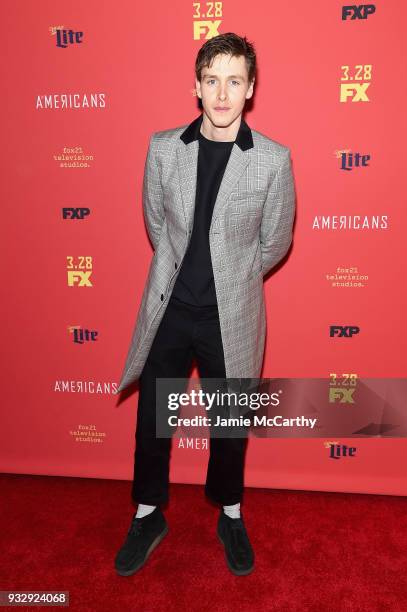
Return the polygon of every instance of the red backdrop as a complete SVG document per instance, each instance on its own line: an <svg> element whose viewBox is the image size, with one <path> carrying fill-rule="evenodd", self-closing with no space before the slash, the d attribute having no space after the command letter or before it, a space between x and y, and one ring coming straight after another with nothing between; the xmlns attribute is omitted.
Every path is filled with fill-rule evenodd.
<svg viewBox="0 0 407 612"><path fill-rule="evenodd" d="M141 187L149 134L188 123L200 113L194 93L194 60L206 37L233 30L255 43L259 68L253 106L245 117L249 125L291 148L297 195L297 212L293 248L286 263L265 282L268 331L263 377L328 377L332 373L371 377L405 377L405 329L402 318L406 294L403 272L406 212L404 200L405 90L403 62L407 5L393 0L374 4L375 12L344 10L342 1L289 2L227 0L215 3L167 2L148 3L77 1L33 3L3 2L2 93L3 143L1 150L3 221L2 245L6 254L3 314L1 463L3 471L132 479L137 393L120 402L114 393L122 370L152 253L143 221ZM317 439L251 439L246 460L246 486L401 494L407 494L406 439ZM202 483L205 477L207 449L179 447L173 444L171 481ZM334 276L341 268L362 276L361 286L333 286ZM360 333L347 340L329 337L329 325L359 325ZM355 456L333 461L328 456L331 441L356 447ZM368 227L335 227L335 218L343 215L367 217ZM347 170L341 169L341 153L364 156L366 164ZM83 342L74 342L79 331L89 330Z"/></svg>

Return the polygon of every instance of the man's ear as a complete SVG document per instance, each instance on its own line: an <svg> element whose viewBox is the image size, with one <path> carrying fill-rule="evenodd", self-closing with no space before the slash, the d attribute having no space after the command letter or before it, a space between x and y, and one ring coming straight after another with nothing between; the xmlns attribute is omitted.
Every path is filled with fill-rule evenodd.
<svg viewBox="0 0 407 612"><path fill-rule="evenodd" d="M195 89L196 93L199 98L203 98L202 97L200 89L200 81L198 81L195 77Z"/></svg>
<svg viewBox="0 0 407 612"><path fill-rule="evenodd" d="M254 77L250 85L246 94L246 99L250 99L252 96L254 92L254 87L255 79Z"/></svg>

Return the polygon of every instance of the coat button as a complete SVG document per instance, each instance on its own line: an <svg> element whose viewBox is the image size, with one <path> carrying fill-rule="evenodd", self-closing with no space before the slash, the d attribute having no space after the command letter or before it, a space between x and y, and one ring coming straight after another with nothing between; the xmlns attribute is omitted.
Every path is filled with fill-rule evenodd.
<svg viewBox="0 0 407 612"><path fill-rule="evenodd" d="M177 262L175 262L175 269L177 269Z"/></svg>
<svg viewBox="0 0 407 612"><path fill-rule="evenodd" d="M164 299L164 294L161 294L161 301L165 300Z"/></svg>

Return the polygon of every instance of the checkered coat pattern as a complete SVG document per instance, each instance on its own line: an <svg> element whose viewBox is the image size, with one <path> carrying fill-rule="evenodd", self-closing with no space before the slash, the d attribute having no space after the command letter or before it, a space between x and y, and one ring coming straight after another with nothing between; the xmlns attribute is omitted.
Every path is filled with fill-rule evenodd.
<svg viewBox="0 0 407 612"><path fill-rule="evenodd" d="M295 210L295 193L289 148L250 128L242 118L238 137L232 148L214 206L209 235L209 239L227 378L258 378L262 367L266 330L263 278L286 254L292 240L292 229ZM157 132L151 135L145 163L142 196L144 218L154 251L118 390L123 390L140 376L154 338L167 306L191 236L194 214L198 151L197 131L202 121L202 114L189 125Z"/></svg>

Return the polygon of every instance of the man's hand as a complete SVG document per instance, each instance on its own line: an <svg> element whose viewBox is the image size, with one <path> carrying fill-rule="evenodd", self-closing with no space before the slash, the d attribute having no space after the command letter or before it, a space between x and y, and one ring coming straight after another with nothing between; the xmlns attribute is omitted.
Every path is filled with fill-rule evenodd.
<svg viewBox="0 0 407 612"><path fill-rule="evenodd" d="M263 215L260 230L260 240L262 259L262 268L263 276L279 262L287 252L292 240L292 229L295 210L295 192L290 157L289 149L284 155L282 162L271 185L266 201L263 208Z"/></svg>

